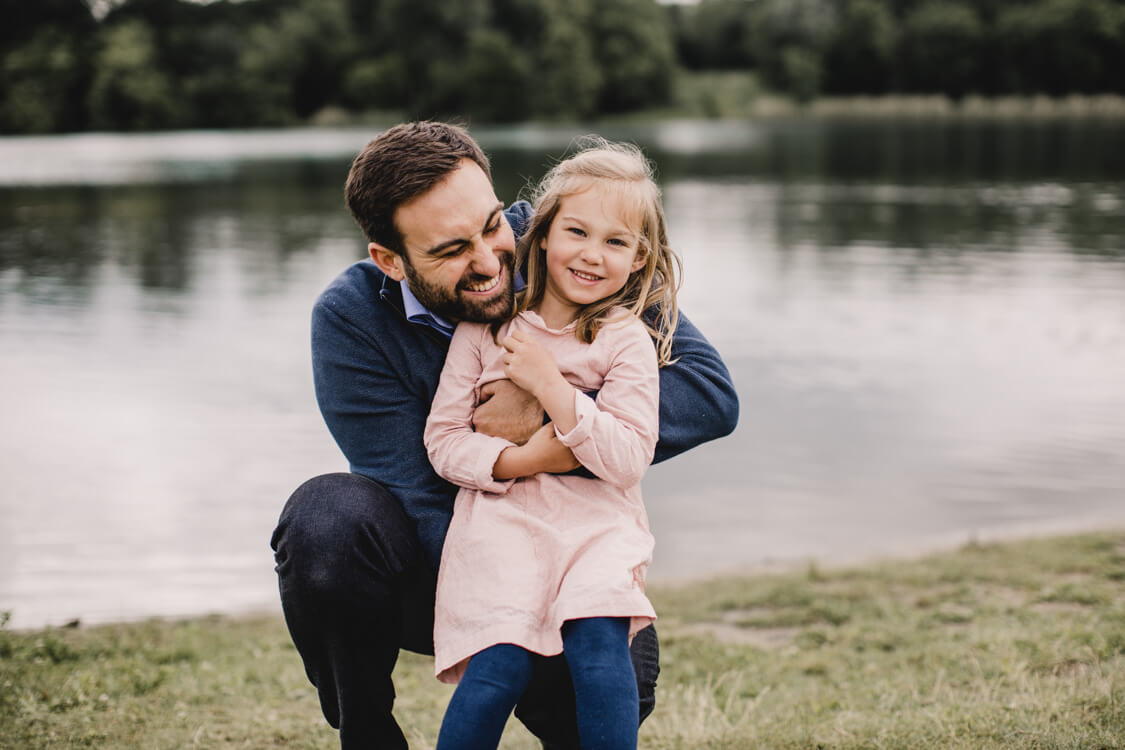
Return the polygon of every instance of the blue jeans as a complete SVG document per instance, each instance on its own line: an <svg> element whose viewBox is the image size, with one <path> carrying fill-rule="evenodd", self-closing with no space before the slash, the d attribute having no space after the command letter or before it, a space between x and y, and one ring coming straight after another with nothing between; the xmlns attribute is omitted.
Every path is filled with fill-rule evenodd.
<svg viewBox="0 0 1125 750"><path fill-rule="evenodd" d="M567 621L562 629L565 658L570 668L575 691L578 732L583 750L636 750L638 724L637 689L629 651L629 618L598 617ZM505 723L533 675L536 655L516 645L504 643L492 646L472 656L447 709L438 740L437 750L495 750L501 737Z"/></svg>
<svg viewBox="0 0 1125 750"><path fill-rule="evenodd" d="M285 505L272 538L284 617L309 679L318 691L322 711L329 724L339 730L342 749L406 749L407 743L392 714L395 693L391 676L400 648L423 654L433 654L432 636L435 575L424 560L413 523L406 517L398 500L379 483L357 474L336 473L314 477L296 490ZM529 683L514 713L550 750L577 750L580 746L575 714L574 691L565 657L537 658ZM630 649L639 695L639 721L653 711L658 670L658 640L651 626L636 635Z"/></svg>

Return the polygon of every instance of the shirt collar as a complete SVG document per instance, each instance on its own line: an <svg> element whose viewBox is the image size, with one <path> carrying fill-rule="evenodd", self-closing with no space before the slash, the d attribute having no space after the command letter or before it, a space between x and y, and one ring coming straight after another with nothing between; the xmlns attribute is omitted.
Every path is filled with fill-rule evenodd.
<svg viewBox="0 0 1125 750"><path fill-rule="evenodd" d="M400 283L402 293L404 312L409 321L427 326L437 331L447 338L451 338L456 325L433 313L420 302L409 288L407 282L404 278Z"/></svg>
<svg viewBox="0 0 1125 750"><path fill-rule="evenodd" d="M437 331L447 338L451 338L456 324L452 323L433 313L420 302L410 289L406 279L399 281L402 293L404 313L409 321L427 326ZM527 286L521 272L517 272L513 278L515 291L520 291Z"/></svg>

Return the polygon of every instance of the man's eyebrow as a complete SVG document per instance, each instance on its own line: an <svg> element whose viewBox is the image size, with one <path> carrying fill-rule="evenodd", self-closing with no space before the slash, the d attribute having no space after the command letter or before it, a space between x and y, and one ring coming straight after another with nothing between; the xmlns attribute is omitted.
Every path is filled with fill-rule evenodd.
<svg viewBox="0 0 1125 750"><path fill-rule="evenodd" d="M467 243L468 238L455 238L438 244L425 251L425 255L432 256L437 255L448 248ZM497 213L503 210L503 202L498 202L488 216L482 228L482 233L488 228L493 221Z"/></svg>

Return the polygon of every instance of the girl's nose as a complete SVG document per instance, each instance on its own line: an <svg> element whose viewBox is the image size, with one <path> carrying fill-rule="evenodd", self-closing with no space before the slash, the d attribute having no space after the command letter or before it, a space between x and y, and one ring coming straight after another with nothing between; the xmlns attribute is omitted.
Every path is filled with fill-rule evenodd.
<svg viewBox="0 0 1125 750"><path fill-rule="evenodd" d="M583 245L581 255L582 260L588 263L596 265L601 262L601 252L596 242L588 242Z"/></svg>

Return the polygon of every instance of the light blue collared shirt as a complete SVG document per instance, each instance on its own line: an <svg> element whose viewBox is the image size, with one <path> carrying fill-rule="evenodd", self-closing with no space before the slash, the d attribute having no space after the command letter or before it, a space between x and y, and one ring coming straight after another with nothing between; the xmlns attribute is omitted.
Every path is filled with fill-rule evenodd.
<svg viewBox="0 0 1125 750"><path fill-rule="evenodd" d="M405 278L400 283L402 294L404 311L408 320L412 322L428 326L437 331L447 338L451 338L456 324L448 321L433 313L420 302L409 288ZM519 291L525 288L526 284L521 273L517 272L514 277L514 283L515 291Z"/></svg>
<svg viewBox="0 0 1125 750"><path fill-rule="evenodd" d="M404 311L409 321L430 327L437 331L447 338L451 338L456 324L447 321L433 313L418 300L409 288L407 282L404 278L400 283L402 292Z"/></svg>

